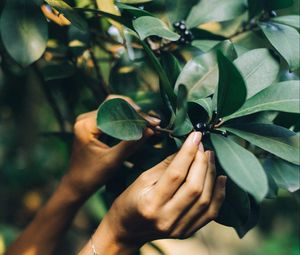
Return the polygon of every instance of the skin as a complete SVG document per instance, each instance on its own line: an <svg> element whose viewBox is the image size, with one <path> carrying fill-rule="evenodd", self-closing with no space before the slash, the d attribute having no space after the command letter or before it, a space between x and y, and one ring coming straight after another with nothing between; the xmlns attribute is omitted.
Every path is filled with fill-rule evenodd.
<svg viewBox="0 0 300 255"><path fill-rule="evenodd" d="M164 238L187 238L216 217L224 199L226 177L222 176L216 178L216 173L213 152L204 151L201 141L201 133L195 132L190 135L181 149L177 154L169 157L159 164L144 173L123 193L116 199L108 213L102 221L92 238L97 254L118 255L134 254L142 245L149 241ZM147 129L143 138L139 141L128 142L124 141L113 147L109 147L100 141L102 135L96 124L96 112L91 112L79 116L74 126L75 137L69 170L62 179L53 195L15 242L9 248L6 255L25 255L53 254L56 247L69 227L78 210L90 196L114 176L117 168L131 154L150 136L154 134L152 129ZM84 255L93 254L91 242L88 242L79 254ZM152 127L158 126L160 121L151 117L144 115ZM139 112L139 108L130 99L124 98Z"/></svg>

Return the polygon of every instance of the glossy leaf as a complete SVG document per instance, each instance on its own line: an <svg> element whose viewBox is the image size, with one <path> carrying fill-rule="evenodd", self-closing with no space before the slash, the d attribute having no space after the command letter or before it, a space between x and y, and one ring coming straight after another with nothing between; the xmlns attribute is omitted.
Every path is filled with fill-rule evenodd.
<svg viewBox="0 0 300 255"><path fill-rule="evenodd" d="M176 83L175 88L175 92L180 84L185 84L189 91L189 100L195 100L206 97L213 94L218 84L219 74L218 66L217 57L216 51L219 50L226 56L231 60L235 59L237 56L233 45L228 39L218 45L209 52L200 56L196 57L188 62L184 67Z"/></svg>
<svg viewBox="0 0 300 255"><path fill-rule="evenodd" d="M122 0L119 2L126 4L138 4L147 3L152 1L154 0Z"/></svg>
<svg viewBox="0 0 300 255"><path fill-rule="evenodd" d="M220 52L218 52L219 79L219 82L217 92L215 95L217 95L217 107L218 117L222 118L231 114L240 108L244 103L246 99L247 95L247 90L245 82L241 74L238 70L236 66L226 57Z"/></svg>
<svg viewBox="0 0 300 255"><path fill-rule="evenodd" d="M166 0L166 6L171 22L176 22L181 20L185 20L191 9L193 5L194 5L199 1L197 0L188 0L190 1L182 0Z"/></svg>
<svg viewBox="0 0 300 255"><path fill-rule="evenodd" d="M300 164L300 147L299 145L300 137L293 132L289 130L275 125L269 124L247 123L249 124L232 125L228 127L223 127L228 131L267 151L283 159L295 164Z"/></svg>
<svg viewBox="0 0 300 255"><path fill-rule="evenodd" d="M162 52L161 57L161 61L162 67L165 71L170 81L172 87L174 87L177 80L179 76L181 71L181 67L179 62L175 56L171 53L167 52Z"/></svg>
<svg viewBox="0 0 300 255"><path fill-rule="evenodd" d="M45 0L48 4L56 9L60 12L75 26L79 29L83 31L84 31L88 30L88 26L85 20L70 6L62 0Z"/></svg>
<svg viewBox="0 0 300 255"><path fill-rule="evenodd" d="M264 8L270 11L270 10L274 10L287 8L293 5L294 1L295 0L265 0L264 3Z"/></svg>
<svg viewBox="0 0 300 255"><path fill-rule="evenodd" d="M272 178L275 182L278 187L289 191L290 192L295 192L299 190L300 188L300 184L299 180L300 176L300 169L298 165L295 165L280 159L274 158L270 158L272 159L268 159L265 165L266 171Z"/></svg>
<svg viewBox="0 0 300 255"><path fill-rule="evenodd" d="M46 48L48 37L48 26L45 18L38 5L31 1L23 0L8 0L1 15L0 26L1 38L6 49L9 54L16 62L25 67L31 64L40 58L44 52Z"/></svg>
<svg viewBox="0 0 300 255"><path fill-rule="evenodd" d="M215 21L223 21L230 20L242 14L246 9L245 1L241 0L201 0L197 5L193 7L187 19L187 24L189 28L196 27L201 24L210 22Z"/></svg>
<svg viewBox="0 0 300 255"><path fill-rule="evenodd" d="M130 141L131 140L138 140L142 138L143 132L147 125L147 122L139 115L136 112L125 100L116 98L118 99L114 99L106 101L99 107L97 115L97 125L100 130L109 135L117 139Z"/></svg>
<svg viewBox="0 0 300 255"><path fill-rule="evenodd" d="M289 15L285 16L281 16L270 19L275 22L290 26L294 27L298 29L300 28L300 16L298 15Z"/></svg>
<svg viewBox="0 0 300 255"><path fill-rule="evenodd" d="M236 112L229 116L224 118L224 122L225 121L235 118L252 114L263 111L279 111L293 113L299 113L300 109L300 100L299 96L300 90L299 81L287 81L276 84L270 86L246 101L242 108L241 108Z"/></svg>
<svg viewBox="0 0 300 255"><path fill-rule="evenodd" d="M180 37L180 35L172 31L159 19L154 17L148 16L143 16L133 20L133 26L135 30L139 35L142 41L143 40L150 36L159 36L159 37L167 39L171 41L177 41Z"/></svg>
<svg viewBox="0 0 300 255"><path fill-rule="evenodd" d="M257 224L259 213L259 208L255 201L244 191L235 184L229 179L226 186L226 195L218 217L216 221L226 226L233 227L236 231L239 237L241 238L245 236L245 234Z"/></svg>
<svg viewBox="0 0 300 255"><path fill-rule="evenodd" d="M214 148L216 152L217 157L221 165L224 170L233 181L240 187L251 194L259 201L263 200L266 195L268 191L268 184L266 175L263 169L258 160L252 153L241 146L234 142L229 138L225 138L219 135L211 134L211 140Z"/></svg>
<svg viewBox="0 0 300 255"><path fill-rule="evenodd" d="M187 100L188 92L185 86L184 85L180 85L178 90L177 101L177 105L176 116L174 124L174 128L173 135L178 136L183 136L191 132L193 128L193 126L190 121L188 117L187 110Z"/></svg>
<svg viewBox="0 0 300 255"><path fill-rule="evenodd" d="M123 14L124 16L124 11L125 12L132 15L132 19L134 16L135 18L145 16L152 16L152 14L142 9L136 7L121 3L115 2L117 3L115 3L118 8L123 11L122 15Z"/></svg>
<svg viewBox="0 0 300 255"><path fill-rule="evenodd" d="M220 43L220 41L210 40L194 40L192 43L193 46L199 48L201 51L206 52L210 51L212 49L219 43Z"/></svg>
<svg viewBox="0 0 300 255"><path fill-rule="evenodd" d="M256 94L270 85L275 81L278 75L280 67L279 64L267 49L258 49L247 52L237 59L234 62L236 66L239 70L244 78L246 82L247 90L247 98L249 98Z"/></svg>
<svg viewBox="0 0 300 255"><path fill-rule="evenodd" d="M291 70L296 70L300 65L300 52L299 48L300 42L300 38L299 34L297 30L289 26L276 23L270 22L268 23L261 23L260 26L265 35L269 41L273 46L286 61L288 64Z"/></svg>
<svg viewBox="0 0 300 255"><path fill-rule="evenodd" d="M211 120L213 112L212 100L209 96L209 98L195 100L193 101L189 101L188 104L188 113L191 120L194 126L198 123L201 122L205 122L205 123Z"/></svg>

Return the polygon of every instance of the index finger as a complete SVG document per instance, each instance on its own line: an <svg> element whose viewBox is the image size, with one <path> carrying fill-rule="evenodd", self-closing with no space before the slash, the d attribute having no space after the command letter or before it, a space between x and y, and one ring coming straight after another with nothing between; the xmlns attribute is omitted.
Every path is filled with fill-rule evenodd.
<svg viewBox="0 0 300 255"><path fill-rule="evenodd" d="M176 156L160 179L156 185L155 190L159 195L161 203L165 203L167 201L172 197L182 184L185 180L188 174L191 165L194 159L199 148L201 142L202 136L201 132L192 132L189 136Z"/></svg>

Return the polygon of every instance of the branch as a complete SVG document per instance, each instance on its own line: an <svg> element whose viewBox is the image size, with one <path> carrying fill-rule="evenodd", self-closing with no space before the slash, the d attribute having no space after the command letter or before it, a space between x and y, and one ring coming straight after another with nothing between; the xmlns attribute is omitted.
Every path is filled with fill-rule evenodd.
<svg viewBox="0 0 300 255"><path fill-rule="evenodd" d="M64 122L64 118L53 95L51 91L44 80L44 79L36 63L33 65L33 69L40 82L41 87L44 93L49 104L52 109L60 128L61 132L65 133L66 131L66 130Z"/></svg>

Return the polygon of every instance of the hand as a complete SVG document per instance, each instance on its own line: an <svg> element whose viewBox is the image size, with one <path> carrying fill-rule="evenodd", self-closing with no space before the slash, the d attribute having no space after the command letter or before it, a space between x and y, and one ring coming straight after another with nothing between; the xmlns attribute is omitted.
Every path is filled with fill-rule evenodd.
<svg viewBox="0 0 300 255"><path fill-rule="evenodd" d="M195 132L190 135L177 155L173 155L151 169L143 173L115 202L100 226L93 238L95 245L99 250L100 255L102 251L106 254L115 254L113 253L105 253L106 251L101 240L101 234L111 237L115 246L119 247L118 254L129 254L148 241L165 238L173 238L180 239L189 237L205 225L216 218L225 197L225 191L226 177L222 176L216 177L216 171L213 151L204 151L201 141L201 133Z"/></svg>
<svg viewBox="0 0 300 255"><path fill-rule="evenodd" d="M123 141L115 146L111 147L100 141L102 133L97 127L96 123L97 111L87 113L83 114L78 117L74 126L74 134L75 136L71 158L69 172L64 176L63 183L80 199L86 198L98 189L113 176L115 172L114 170L144 142L145 138L153 135L153 131L149 128L145 130L144 137L138 141ZM155 126L159 124L159 120L143 114L143 117L148 121L150 125ZM122 97L125 100L139 112L139 108L130 98ZM107 99L110 99L121 96L111 96Z"/></svg>

